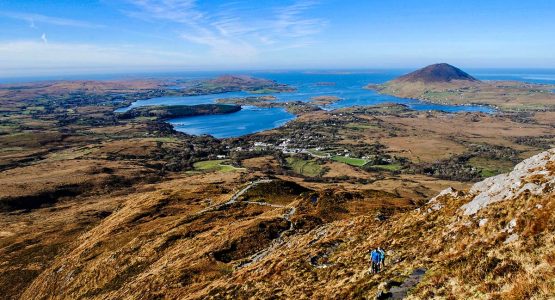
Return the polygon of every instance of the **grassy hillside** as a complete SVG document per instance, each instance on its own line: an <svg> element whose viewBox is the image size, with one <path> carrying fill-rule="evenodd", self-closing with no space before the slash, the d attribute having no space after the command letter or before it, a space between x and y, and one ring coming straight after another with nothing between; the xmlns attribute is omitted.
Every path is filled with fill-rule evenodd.
<svg viewBox="0 0 555 300"><path fill-rule="evenodd" d="M544 299L553 294L553 231L553 161L542 166L525 164L517 173L524 178L506 184L509 177L495 177L469 190L475 181L511 169L517 162L552 147L554 111L488 114L411 111L401 105L347 108L338 111L300 110L297 119L277 129L227 140L181 134L162 121L161 116L181 111L159 107L133 118L119 118L113 109L131 101L160 95L161 82L84 82L31 83L26 87L0 88L0 252L0 287L5 299L159 299L265 299L269 298L374 299L378 292L407 293L408 299ZM387 268L377 276L368 274L368 251L379 244L387 250ZM466 207L479 207L493 197L496 201L468 216ZM459 191L448 190L433 201L428 200L451 185ZM229 89L243 82L230 79ZM371 163L355 157L368 157Z"/></svg>

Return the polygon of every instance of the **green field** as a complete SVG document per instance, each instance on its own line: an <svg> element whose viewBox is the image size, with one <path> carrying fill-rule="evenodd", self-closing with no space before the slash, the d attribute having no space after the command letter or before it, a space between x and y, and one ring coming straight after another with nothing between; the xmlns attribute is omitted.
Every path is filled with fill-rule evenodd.
<svg viewBox="0 0 555 300"><path fill-rule="evenodd" d="M3 152L10 152L21 151L25 149L22 147L6 147L4 148L0 148L0 153Z"/></svg>
<svg viewBox="0 0 555 300"><path fill-rule="evenodd" d="M358 158L354 158L342 156L334 156L333 155L332 160L350 165L354 166L361 167L367 164L368 162L367 160Z"/></svg>
<svg viewBox="0 0 555 300"><path fill-rule="evenodd" d="M136 120L139 121L150 121L155 120L158 118L156 117L149 117L139 116L141 117L137 117Z"/></svg>
<svg viewBox="0 0 555 300"><path fill-rule="evenodd" d="M427 98L435 100L441 100L445 99L454 94L456 93L454 92L440 92L428 91L424 94Z"/></svg>
<svg viewBox="0 0 555 300"><path fill-rule="evenodd" d="M242 168L237 168L233 166L225 164L228 160L209 160L207 161L203 161L194 163L193 166L196 171L213 171L226 172L230 172L238 170L242 170Z"/></svg>
<svg viewBox="0 0 555 300"><path fill-rule="evenodd" d="M391 171L396 171L401 170L402 166L401 165L397 163L397 164L379 165L373 165L370 167L374 168L386 170Z"/></svg>
<svg viewBox="0 0 555 300"><path fill-rule="evenodd" d="M480 170L481 176L485 178L497 175L503 173L509 172L513 169L514 165L511 161L500 160L484 158L476 157L472 157L468 162L471 166L476 168Z"/></svg>
<svg viewBox="0 0 555 300"><path fill-rule="evenodd" d="M316 161L312 160L305 160L295 157L289 157L285 160L287 160L288 166L295 172L304 176L313 177L321 175L322 171L322 167Z"/></svg>

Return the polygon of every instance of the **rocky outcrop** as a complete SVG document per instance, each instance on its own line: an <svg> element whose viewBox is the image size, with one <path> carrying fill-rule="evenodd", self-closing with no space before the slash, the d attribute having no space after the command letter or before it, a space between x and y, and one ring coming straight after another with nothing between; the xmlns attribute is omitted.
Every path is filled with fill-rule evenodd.
<svg viewBox="0 0 555 300"><path fill-rule="evenodd" d="M517 165L512 172L491 177L484 180L473 185L469 192L473 196L471 201L461 207L465 215L473 215L481 209L493 203L515 198L524 193L529 193L533 195L538 195L553 191L555 184L555 148L554 148L527 159Z"/></svg>

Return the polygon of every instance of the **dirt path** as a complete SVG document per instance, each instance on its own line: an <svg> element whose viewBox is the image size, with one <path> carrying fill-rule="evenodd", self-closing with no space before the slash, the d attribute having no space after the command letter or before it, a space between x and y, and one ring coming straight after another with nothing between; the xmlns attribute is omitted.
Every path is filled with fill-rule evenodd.
<svg viewBox="0 0 555 300"><path fill-rule="evenodd" d="M391 287L389 291L378 294L377 299L384 299L401 300L405 298L408 294L410 290L414 287L420 282L427 271L425 268L416 268L400 285Z"/></svg>
<svg viewBox="0 0 555 300"><path fill-rule="evenodd" d="M262 179L250 183L245 187L231 196L229 200L224 203L218 204L211 206L208 207L194 214L196 216L209 212L219 210L225 207L233 204L237 202L237 199L247 192L248 190L257 185L263 183L268 183L273 181L269 179Z"/></svg>
<svg viewBox="0 0 555 300"><path fill-rule="evenodd" d="M223 204L224 205L229 205L234 203L238 201L236 200L240 197L250 189L255 186L262 183L269 183L273 181L274 180L268 179L261 179L263 180L258 180L251 183L241 190L233 195L228 201Z"/></svg>
<svg viewBox="0 0 555 300"><path fill-rule="evenodd" d="M283 217L289 224L289 228L279 234L278 238L274 239L270 245L266 248L256 253L251 256L245 261L236 266L236 268L241 268L250 265L259 261L265 257L269 254L274 250L285 243L284 237L290 232L294 231L294 225L291 221L291 217L296 213L296 208L287 206L263 202L243 201L246 203L257 205L274 207L276 208L287 209L283 216Z"/></svg>
<svg viewBox="0 0 555 300"><path fill-rule="evenodd" d="M231 196L229 200L224 203L211 206L204 209L196 213L197 216L205 213L223 209L226 207L238 202L241 202L249 204L272 207L286 210L282 217L289 223L289 228L286 230L280 233L279 237L273 240L270 246L254 254L245 261L235 267L240 268L247 266L260 260L280 246L285 243L284 238L288 233L294 230L294 225L290 218L296 213L296 208L287 206L263 202L249 201L238 201L239 198L252 188L259 184L272 182L274 180L268 179L262 179L249 183L248 185Z"/></svg>

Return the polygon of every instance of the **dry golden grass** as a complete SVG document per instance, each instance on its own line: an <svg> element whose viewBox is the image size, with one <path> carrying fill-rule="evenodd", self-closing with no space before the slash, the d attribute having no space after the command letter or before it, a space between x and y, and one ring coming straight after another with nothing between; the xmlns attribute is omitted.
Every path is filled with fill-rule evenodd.
<svg viewBox="0 0 555 300"><path fill-rule="evenodd" d="M551 126L521 123L515 122L504 116L484 115L478 115L476 121L469 121L470 115L460 114L453 115L441 114L437 114L429 116L423 113L419 113L417 118L381 117L384 121L408 130L416 130L416 136L420 132L432 132L445 138L450 136L456 138L463 138L472 141L489 141L490 144L497 144L501 141L508 138L520 136L538 136L551 134Z"/></svg>
<svg viewBox="0 0 555 300"><path fill-rule="evenodd" d="M534 114L534 118L538 123L551 126L555 125L555 111L550 111L546 112L538 112Z"/></svg>
<svg viewBox="0 0 555 300"><path fill-rule="evenodd" d="M241 162L242 166L250 169L265 170L271 170L275 172L276 171L280 170L280 168L279 164L275 159L273 156L260 156L262 157L258 157L246 159Z"/></svg>
<svg viewBox="0 0 555 300"><path fill-rule="evenodd" d="M547 190L541 198L527 195L510 203L499 203L480 212L476 219L462 216L458 209L468 198L441 198L442 209L436 211L423 203L446 187L467 188L467 183L438 180L429 176L368 172L341 163L329 162L325 182L305 182L303 178L273 174L285 174L275 159L268 156L242 160L246 172L175 173L167 172L154 183L148 177L159 173L149 168L159 147L172 150L182 146L171 137L144 137L148 124L139 122L115 125L109 122L100 126L71 125L64 129L80 133L67 136L49 129L53 122L19 116L18 122L37 128L16 136L9 133L1 136L0 144L11 146L0 151L0 162L5 166L31 158L37 158L0 173L0 198L55 199L48 206L19 211L0 211L0 285L6 298L41 299L89 298L94 299L144 298L220 299L273 298L359 299L370 298L390 279L402 280L418 266L429 270L411 296L415 299L442 298L446 299L527 297L539 300L553 294L555 270L553 198ZM338 145L354 145L360 142L386 144L386 153L408 157L414 161L432 161L463 153L472 142L501 145L532 153L538 148L515 144L514 137L549 135L552 130L549 113L537 114L538 124L514 122L507 116L406 112L401 114L357 115L369 121L365 128L353 123L339 129ZM36 93L62 93L69 90L112 92L157 87L160 82L81 82L36 84L32 92L20 94L23 98ZM233 194L248 186L248 182L273 175L312 190L284 185L256 187L240 199L259 203L236 202L224 205ZM379 275L368 275L368 250L379 244L388 250L388 268ZM69 113L97 120L107 117L107 109L80 107ZM321 111L301 115L298 120L312 122L331 119L331 113ZM519 219L514 231L520 235L516 241L505 243L511 233L503 231L512 219ZM486 226L477 226L479 218L489 218ZM259 135L280 133L274 130Z"/></svg>
<svg viewBox="0 0 555 300"><path fill-rule="evenodd" d="M330 170L324 174L324 177L337 177L346 176L358 178L371 178L372 174L364 171L359 168L354 167L344 163L330 161L323 165Z"/></svg>
<svg viewBox="0 0 555 300"><path fill-rule="evenodd" d="M464 153L467 148L458 143L450 141L440 136L420 136L397 137L381 139L380 141L388 147L388 150L401 156L406 157L415 162L433 162L438 160L447 158Z"/></svg>
<svg viewBox="0 0 555 300"><path fill-rule="evenodd" d="M475 219L462 216L459 208L468 198L440 197L441 210L431 210L431 203L415 211L413 202L400 191L387 193L388 185L399 188L399 181L410 183L403 188L411 192L418 185L427 186L429 194L449 184L422 176L402 177L372 184L373 189L355 185L321 190L318 183L300 183L316 190L300 195L288 194L287 201L274 202L297 209L291 217L296 229L283 237L283 243L271 246L277 235L290 227L283 217L289 208L237 203L221 209L202 213L205 208L224 203L234 193L262 174L214 173L188 176L178 175L162 183L144 186L141 190L114 197L84 198L79 202L59 203L52 212L46 209L33 211L27 216L31 221L46 215L32 226L24 225L20 216L12 215L2 223L5 240L0 245L13 245L33 238L38 245L64 244L65 251L54 250L49 255L51 262L37 265L37 278L26 283L13 281L14 285L25 291L23 297L79 298L163 297L192 299L219 298L299 298L306 297L324 299L372 298L382 283L391 279L402 280L417 267L426 267L428 271L409 299L442 298L446 299L485 298L497 299L518 298L543 299L555 290L552 279L555 274L555 242L553 209L554 195L524 196L506 203L497 203L479 212ZM368 250L379 244L389 251L387 267L380 275L368 275ZM12 247L8 267L30 270L47 255L32 256ZM510 233L502 231L513 218L518 220L515 230L520 236L515 242L504 243ZM241 267L240 262L248 262L250 256L263 249L271 249L256 262ZM329 264L322 268L310 264L313 257L324 257L313 261ZM61 228L68 240L61 240L54 228ZM107 211L101 218L86 212ZM489 221L481 228L476 223L484 217ZM256 188L247 198L258 195ZM26 256L32 263L23 261Z"/></svg>
<svg viewBox="0 0 555 300"><path fill-rule="evenodd" d="M459 104L457 105L472 104L491 105L499 107L505 110L542 110L546 108L553 108L555 101L555 94L550 92L554 86L523 83L524 82L500 81L468 82L467 81L454 81L445 83L428 83L412 82L408 83L400 82L390 82L376 88L380 91L380 92L406 98L415 98L437 103Z"/></svg>
<svg viewBox="0 0 555 300"><path fill-rule="evenodd" d="M132 180L138 177L144 169L139 166L121 162L113 162L101 160L64 160L62 161L42 162L19 168L0 172L0 185L2 188L0 191L0 199L12 197L18 197L38 195L49 191L53 192L57 189L66 186L78 186L82 185L83 193L88 189L92 191L95 184L100 186L109 182L110 178L118 177L122 180Z"/></svg>

